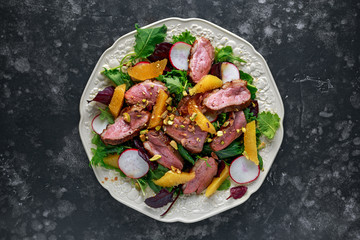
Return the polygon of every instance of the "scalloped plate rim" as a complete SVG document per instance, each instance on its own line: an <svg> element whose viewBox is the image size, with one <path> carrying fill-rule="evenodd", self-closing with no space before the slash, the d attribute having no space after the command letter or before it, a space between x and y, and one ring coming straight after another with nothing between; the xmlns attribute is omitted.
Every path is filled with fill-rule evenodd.
<svg viewBox="0 0 360 240"><path fill-rule="evenodd" d="M101 181L95 170L96 167L92 166L96 178L102 187L106 189L114 199L128 207L129 207L147 216L159 221L168 223L175 222L192 223L200 221L226 211L240 205L249 199L251 195L257 191L263 183L271 167L282 144L284 131L283 126L283 121L285 113L283 102L275 81L265 59L263 57L248 41L229 31L213 23L203 19L197 18L186 18L186 19L176 17L166 18L152 23L141 28L147 28L163 23L174 20L182 22L198 21L210 25L215 28L238 39L250 47L253 51L255 55L261 59L267 72L270 76L269 81L273 84L274 88L272 88L280 103L279 115L281 120L280 122L280 126L276 134L280 136L279 145L275 152L274 157L267 168L262 173L262 175L266 175L262 179L258 179L259 185L250 192L248 191L244 197L235 201L231 204L225 205L208 213L201 213L199 217L190 219L179 217L175 217L169 218L152 215L150 212L144 211L136 205L132 205L117 198L105 185L101 184ZM136 29L119 37L110 47L106 49L100 57L95 66L84 89L80 102L79 109L80 114L79 129L80 137L86 153L90 162L91 156L91 152L83 140L83 136L81 128L84 121L84 115L85 109L82 103L86 102L86 92L90 85L91 81L97 73L96 69L98 65L107 53L115 48L119 41L127 37L136 33Z"/></svg>

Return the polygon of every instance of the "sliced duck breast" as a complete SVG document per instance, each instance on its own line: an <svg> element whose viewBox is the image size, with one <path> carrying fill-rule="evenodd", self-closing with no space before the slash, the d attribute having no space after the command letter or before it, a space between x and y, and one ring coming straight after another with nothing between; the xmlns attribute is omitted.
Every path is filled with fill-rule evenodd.
<svg viewBox="0 0 360 240"><path fill-rule="evenodd" d="M167 89L164 83L158 81L152 80L146 80L146 81L136 84L126 91L125 96L126 103L129 105L137 105L147 109L150 110L154 105L160 89L167 91Z"/></svg>
<svg viewBox="0 0 360 240"><path fill-rule="evenodd" d="M204 76L208 74L211 68L213 60L214 60L214 48L209 40L203 37L201 37L193 43L190 54L189 67L189 75L191 78L193 82L198 83L201 79Z"/></svg>
<svg viewBox="0 0 360 240"><path fill-rule="evenodd" d="M224 112L237 111L241 110L245 108L250 104L251 100L251 94L247 87L247 82L243 80L234 80L224 84L221 89L217 89L213 91L207 95L203 102L204 105L211 110Z"/></svg>
<svg viewBox="0 0 360 240"><path fill-rule="evenodd" d="M185 194L189 194L195 192L199 194L209 186L217 172L218 168L218 164L213 157L205 157L205 158L201 158L197 160L190 172L195 172L195 178L188 182L184 184L183 189L183 193Z"/></svg>
<svg viewBox="0 0 360 240"><path fill-rule="evenodd" d="M176 116L173 121L173 125L167 125L165 133L167 134L177 142L180 144L190 152L193 153L199 153L202 151L205 140L207 136L207 132L203 131L189 119L180 116Z"/></svg>
<svg viewBox="0 0 360 240"><path fill-rule="evenodd" d="M117 145L127 141L138 135L140 130L146 127L148 122L150 118L150 113L136 106L128 107L123 110L113 124L109 124L106 129L102 132L101 137L102 141L106 144ZM124 119L124 113L129 115L128 119Z"/></svg>
<svg viewBox="0 0 360 240"><path fill-rule="evenodd" d="M172 166L182 171L184 162L180 155L174 148L169 145L170 141L170 138L164 134L161 130L157 131L153 130L150 130L147 135L149 141L145 141L144 144L145 149L153 156L155 155L159 155L162 157L161 158L157 160L157 162L167 168L171 169L171 165Z"/></svg>
<svg viewBox="0 0 360 240"><path fill-rule="evenodd" d="M242 128L246 128L246 119L243 111L239 111L237 112L231 112L229 119L227 121L226 126L223 125L218 132L218 136L216 136L213 140L210 145L213 151L219 151L226 148L228 146L237 138L243 133Z"/></svg>

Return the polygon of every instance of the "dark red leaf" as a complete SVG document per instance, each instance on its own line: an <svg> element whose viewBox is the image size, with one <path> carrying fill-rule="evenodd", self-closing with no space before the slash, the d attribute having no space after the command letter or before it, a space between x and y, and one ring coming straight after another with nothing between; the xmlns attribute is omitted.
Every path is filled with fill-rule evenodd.
<svg viewBox="0 0 360 240"><path fill-rule="evenodd" d="M144 203L153 208L159 208L164 206L170 202L174 201L173 200L173 191L171 192L164 188L165 189L161 189L159 193L158 193L153 197L147 198Z"/></svg>
<svg viewBox="0 0 360 240"><path fill-rule="evenodd" d="M218 165L218 169L217 174L215 177L219 177L221 173L225 167L225 162L224 161L220 161Z"/></svg>
<svg viewBox="0 0 360 240"><path fill-rule="evenodd" d="M236 187L232 187L230 190L230 196L225 200L227 200L232 197L235 199L238 199L244 196L247 191L247 187L245 186L238 186Z"/></svg>
<svg viewBox="0 0 360 240"><path fill-rule="evenodd" d="M107 87L103 90L97 93L97 94L93 100L88 100L88 104L89 103L93 101L96 101L102 103L106 105L110 105L109 104L113 95L114 91L115 88L112 86L108 86L110 87Z"/></svg>
<svg viewBox="0 0 360 240"><path fill-rule="evenodd" d="M158 167L158 162L156 161L151 161L149 160L150 158L145 149L143 146L143 145L142 141L137 138L135 138L134 141L135 147L139 150L138 152L139 156L145 160L148 163L151 170L156 170Z"/></svg>
<svg viewBox="0 0 360 240"><path fill-rule="evenodd" d="M259 109L257 100L252 100L248 108L249 108L250 112L253 113L254 116L257 117L259 112Z"/></svg>
<svg viewBox="0 0 360 240"><path fill-rule="evenodd" d="M163 42L164 43L157 44L154 51L152 55L148 57L148 61L149 60L152 62L158 61L167 58L169 63L169 52L172 46L172 44L171 43Z"/></svg>
<svg viewBox="0 0 360 240"><path fill-rule="evenodd" d="M222 79L221 72L221 68L222 62L218 62L220 63L217 63L213 65L212 66L210 70L210 74L215 76L221 79Z"/></svg>
<svg viewBox="0 0 360 240"><path fill-rule="evenodd" d="M176 197L172 202L171 204L168 208L164 213L160 215L162 217L166 215L172 207L173 205L179 197L180 195L180 187L178 187L179 189L178 193ZM173 192L176 190L174 189L172 192Z"/></svg>

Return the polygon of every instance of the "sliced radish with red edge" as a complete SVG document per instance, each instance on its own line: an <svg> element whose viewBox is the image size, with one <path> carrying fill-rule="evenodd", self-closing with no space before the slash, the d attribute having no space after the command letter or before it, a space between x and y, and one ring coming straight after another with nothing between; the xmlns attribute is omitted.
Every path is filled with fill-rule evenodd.
<svg viewBox="0 0 360 240"><path fill-rule="evenodd" d="M101 135L104 129L106 129L106 128L109 123L106 118L103 120L101 120L99 116L101 115L99 114L95 116L92 121L92 127L93 131L100 135Z"/></svg>
<svg viewBox="0 0 360 240"><path fill-rule="evenodd" d="M235 182L239 184L244 184L249 183L256 180L258 177L260 173L260 167L251 161L249 160L244 156L240 156L234 160L233 161L230 166L229 172L231 179Z"/></svg>
<svg viewBox="0 0 360 240"><path fill-rule="evenodd" d="M130 178L137 179L142 177L148 173L149 169L149 164L144 161L139 155L137 149L126 149L120 156L118 160L118 165L121 170L126 176Z"/></svg>
<svg viewBox="0 0 360 240"><path fill-rule="evenodd" d="M146 64L150 64L150 62L142 61L137 63L134 65L134 66Z"/></svg>
<svg viewBox="0 0 360 240"><path fill-rule="evenodd" d="M240 79L240 75L239 70L234 64L227 62L223 62L221 65L221 76L223 83L230 82L230 81Z"/></svg>
<svg viewBox="0 0 360 240"><path fill-rule="evenodd" d="M206 113L204 114L208 120L212 123L213 123L217 120L218 116L216 113Z"/></svg>
<svg viewBox="0 0 360 240"><path fill-rule="evenodd" d="M192 46L184 42L176 42L171 48L169 54L170 63L171 63L173 67L179 70L188 70L188 60L190 53L191 48Z"/></svg>

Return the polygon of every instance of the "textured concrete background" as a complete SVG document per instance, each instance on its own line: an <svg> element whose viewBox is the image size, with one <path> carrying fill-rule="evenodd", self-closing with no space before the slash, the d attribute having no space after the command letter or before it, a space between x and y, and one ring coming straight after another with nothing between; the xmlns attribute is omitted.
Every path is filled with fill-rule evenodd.
<svg viewBox="0 0 360 240"><path fill-rule="evenodd" d="M166 4L159 0L133 1L105 0L101 1L67 0L9 0L0 2L1 35L0 40L1 118L0 157L0 239L247 239L360 239L360 76L359 72L360 50L360 4L357 0L349 1L320 0L316 1L259 0L255 1L216 1L174 0ZM91 169L79 138L77 125L79 120L78 105L82 91L98 58L120 36L134 29L134 23L145 25L170 16L203 18L231 31L249 41L265 57L274 76L285 105L285 135L282 147L263 186L243 205L203 221L191 225L179 223L167 224L155 221L115 201L97 181Z"/></svg>

